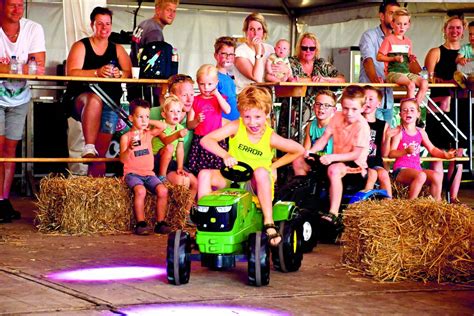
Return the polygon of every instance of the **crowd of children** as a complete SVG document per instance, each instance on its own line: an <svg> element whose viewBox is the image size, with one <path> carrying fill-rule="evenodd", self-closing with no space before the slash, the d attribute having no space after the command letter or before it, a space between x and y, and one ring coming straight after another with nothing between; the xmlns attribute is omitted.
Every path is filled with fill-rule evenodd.
<svg viewBox="0 0 474 316"><path fill-rule="evenodd" d="M267 89L250 85L238 94L231 72L234 64L236 41L231 37L219 37L214 44L215 65L203 64L196 73L196 80L200 95L194 96L194 82L190 76L179 74L169 78L169 93L160 106L151 109L146 100L131 101L129 117L133 124L131 130L122 136L120 158L124 165L124 180L134 192L135 233L141 235L152 232L144 217L144 201L146 190L157 194L156 224L153 230L157 233L167 233L170 229L164 220L167 207L167 182L187 186L193 199L185 207L189 211L199 198L218 188L226 187L230 183L218 172L222 166L233 167L239 160L248 163L255 171L246 187L257 196L262 209L265 230L273 247L282 241L272 217L272 204L277 168L291 163L295 177L307 175L311 167L308 160L315 159L311 153L317 153L329 181L329 208L321 218L337 225L340 221L340 208L343 191L343 178L349 176L365 184L364 191L372 190L376 183L392 197L392 179L409 187L408 199L418 198L424 184L430 185L430 195L436 200L441 200L443 175L436 171L421 169L420 149L423 145L433 157L449 159L457 155L454 150L444 151L435 147L424 130L417 125L420 115L420 108L427 89L427 81L409 70L418 62L412 52L412 44L405 34L410 25L410 16L404 8L393 13L393 34L385 37L376 59L384 62L387 80L407 87L407 98L400 102L400 125L392 129L387 122L375 118L375 113L384 98L382 92L371 86L350 85L344 89L341 99L341 111L337 111L337 98L331 90L321 90L316 93L312 110L314 115L305 127L303 146L292 140L281 137L270 127L268 118L272 108L272 97ZM288 62L290 43L281 38L275 45L275 53L267 59L265 79L269 81L296 81ZM472 57L472 44L460 51L457 61L462 67ZM392 178L388 163L383 161L385 157L395 158ZM474 43L474 26L472 22L469 26L471 44ZM280 158L275 157L276 150L285 153ZM282 71L273 72L276 63Z"/></svg>

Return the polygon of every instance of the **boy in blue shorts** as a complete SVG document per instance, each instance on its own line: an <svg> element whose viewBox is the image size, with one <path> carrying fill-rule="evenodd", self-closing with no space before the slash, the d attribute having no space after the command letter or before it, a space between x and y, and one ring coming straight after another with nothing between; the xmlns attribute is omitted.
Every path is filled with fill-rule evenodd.
<svg viewBox="0 0 474 316"><path fill-rule="evenodd" d="M242 90L238 97L238 108L241 115L240 119L229 123L220 128L209 133L201 139L201 146L205 149L222 158L225 166L232 168L239 161L249 164L254 171L250 184L251 188L257 195L263 214L264 230L267 234L271 246L277 246L281 241L281 235L277 232L272 215L272 201L277 168L290 163L304 152L304 147L292 140L281 137L268 125L267 118L272 108L272 99L270 93L264 88L253 86L248 86ZM222 176L219 170L203 169L198 176L198 198L208 194L215 188L223 188L229 185L228 181ZM217 142L229 138L229 151L224 150ZM287 153L273 162L274 149Z"/></svg>
<svg viewBox="0 0 474 316"><path fill-rule="evenodd" d="M131 129L120 138L120 159L124 166L124 179L128 187L132 188L133 194L133 205L136 221L134 233L138 235L148 235L151 231L145 220L144 206L147 188L151 192L157 194L155 233L164 234L170 233L171 229L165 221L167 211L168 197L168 191L166 187L156 176L153 171L154 159L152 149L152 138L160 134L166 127L165 123L158 121L150 121L149 117L150 113L150 105L146 100L137 99L130 102L130 113L129 118L133 125Z"/></svg>

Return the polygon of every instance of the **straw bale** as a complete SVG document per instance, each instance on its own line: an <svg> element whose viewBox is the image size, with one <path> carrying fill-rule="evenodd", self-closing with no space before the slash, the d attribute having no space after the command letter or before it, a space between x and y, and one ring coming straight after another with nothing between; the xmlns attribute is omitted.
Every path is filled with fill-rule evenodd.
<svg viewBox="0 0 474 316"><path fill-rule="evenodd" d="M37 226L40 232L49 233L58 233L78 235L100 233L116 233L129 231L135 222L133 214L133 195L122 179L111 177L98 178L73 176L67 178L62 175L58 176L51 175L40 180L40 190L37 196L37 205L38 209L36 219ZM173 228L177 229L184 227L185 217L183 213L184 206L190 198L189 191L184 187L167 184L169 191L169 211L167 220L171 223ZM147 221L154 224L155 218L155 206L156 196L147 193L145 208Z"/></svg>
<svg viewBox="0 0 474 316"><path fill-rule="evenodd" d="M400 183L392 179L391 184L392 182L392 194L393 198L403 199L407 199L409 195L409 186ZM419 195L419 197L429 197L430 195L430 189L428 185L423 185L422 189Z"/></svg>
<svg viewBox="0 0 474 316"><path fill-rule="evenodd" d="M428 198L421 198L414 200L405 200L397 199L377 201L370 200L350 205L344 212L343 220L345 229L341 239L343 246L343 263L347 268L357 271L381 281L396 281L407 279L427 281L431 280L439 282L468 282L474 280L474 261L473 256L474 234L474 214L471 208L461 204L454 205L443 202L438 202Z"/></svg>

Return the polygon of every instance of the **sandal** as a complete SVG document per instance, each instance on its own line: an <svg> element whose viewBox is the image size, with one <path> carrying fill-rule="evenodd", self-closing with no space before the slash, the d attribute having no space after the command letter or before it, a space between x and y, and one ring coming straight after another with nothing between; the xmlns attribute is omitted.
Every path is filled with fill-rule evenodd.
<svg viewBox="0 0 474 316"><path fill-rule="evenodd" d="M342 225L342 218L340 214L338 215L336 215L332 213L322 213L324 214L320 214L322 219L326 221L335 226L339 226Z"/></svg>
<svg viewBox="0 0 474 316"><path fill-rule="evenodd" d="M264 230L267 235L270 247L278 247L282 240L282 237L274 223L267 223L269 224L264 224ZM280 241L276 244L272 244L271 241L272 240L280 237ZM274 229L276 232L272 234L267 233L268 229Z"/></svg>

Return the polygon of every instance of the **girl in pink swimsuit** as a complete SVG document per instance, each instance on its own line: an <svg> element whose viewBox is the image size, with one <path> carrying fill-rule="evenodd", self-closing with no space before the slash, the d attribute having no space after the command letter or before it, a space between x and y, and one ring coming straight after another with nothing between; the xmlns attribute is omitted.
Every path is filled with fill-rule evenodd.
<svg viewBox="0 0 474 316"><path fill-rule="evenodd" d="M431 156L445 159L449 159L455 157L455 150L451 150L447 152L435 147L424 130L416 126L417 121L420 117L420 109L415 99L403 99L400 105L400 113L401 123L399 127L399 132L393 137L389 157L396 159L393 168L396 181L409 186L409 199L413 199L417 198L424 183L430 185L430 193L436 201L441 201L442 184L443 174L427 169L422 169L420 159L420 148L422 144L427 149Z"/></svg>

